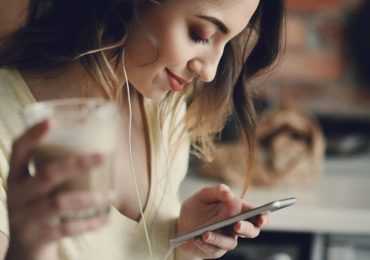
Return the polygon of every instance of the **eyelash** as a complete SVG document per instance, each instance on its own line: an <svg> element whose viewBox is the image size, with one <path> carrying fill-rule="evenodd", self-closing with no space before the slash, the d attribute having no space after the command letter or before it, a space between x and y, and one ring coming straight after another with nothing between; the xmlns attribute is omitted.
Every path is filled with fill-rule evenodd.
<svg viewBox="0 0 370 260"><path fill-rule="evenodd" d="M205 39L201 37L194 31L190 31L190 36L193 41L199 44L208 45L209 43L209 39Z"/></svg>

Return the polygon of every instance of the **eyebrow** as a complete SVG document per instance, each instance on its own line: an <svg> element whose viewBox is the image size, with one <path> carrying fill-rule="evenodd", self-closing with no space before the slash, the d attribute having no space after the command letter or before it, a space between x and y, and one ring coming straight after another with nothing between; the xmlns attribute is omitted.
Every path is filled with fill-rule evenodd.
<svg viewBox="0 0 370 260"><path fill-rule="evenodd" d="M215 17L200 15L197 16L197 17L212 23L213 24L224 34L228 34L230 31L228 27L222 22L216 18Z"/></svg>

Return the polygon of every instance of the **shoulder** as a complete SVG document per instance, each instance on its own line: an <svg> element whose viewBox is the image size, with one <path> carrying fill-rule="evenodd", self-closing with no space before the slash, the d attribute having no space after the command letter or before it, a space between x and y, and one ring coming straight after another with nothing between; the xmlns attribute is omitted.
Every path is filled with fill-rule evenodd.
<svg viewBox="0 0 370 260"><path fill-rule="evenodd" d="M14 69L0 68L0 97L1 101L0 105L8 102L15 98L17 98L18 90L26 83L22 82L22 78L18 71Z"/></svg>
<svg viewBox="0 0 370 260"><path fill-rule="evenodd" d="M0 69L0 120L3 121L6 116L4 115L10 115L16 113L25 105L31 100L30 96L29 91L18 71L14 70L6 69Z"/></svg>
<svg viewBox="0 0 370 260"><path fill-rule="evenodd" d="M0 150L5 156L7 158L9 154L11 144L14 138L19 134L22 129L22 124L21 120L20 115L21 110L28 104L33 103L32 96L29 90L18 71L10 69L0 69Z"/></svg>
<svg viewBox="0 0 370 260"><path fill-rule="evenodd" d="M0 114L3 114L16 108L23 108L24 106L35 102L34 98L32 94L26 84L21 75L17 70L13 69L0 68L0 108L1 106Z"/></svg>

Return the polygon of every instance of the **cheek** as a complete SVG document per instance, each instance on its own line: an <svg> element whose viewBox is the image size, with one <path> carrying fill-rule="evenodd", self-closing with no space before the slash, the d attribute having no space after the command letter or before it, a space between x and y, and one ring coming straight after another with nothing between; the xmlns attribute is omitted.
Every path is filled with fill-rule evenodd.
<svg viewBox="0 0 370 260"><path fill-rule="evenodd" d="M156 48L145 33L134 33L129 35L125 48L125 65L129 81L137 88L143 88L146 89L152 84L155 79L156 75L160 69L158 65L158 53ZM139 92L143 91L140 89Z"/></svg>
<svg viewBox="0 0 370 260"><path fill-rule="evenodd" d="M145 34L140 32L139 30L135 30L135 33L129 34L127 40L125 47L125 66L129 80L134 87L138 89L138 91L145 95L142 88L147 88L147 85L151 84L153 76L153 70L150 64L152 64L156 56L156 52L153 45Z"/></svg>
<svg viewBox="0 0 370 260"><path fill-rule="evenodd" d="M141 66L152 63L154 59L155 60L157 53L156 49L149 37L144 33L142 29L135 29L134 32L129 34L125 47L125 60L133 66Z"/></svg>
<svg viewBox="0 0 370 260"><path fill-rule="evenodd" d="M160 60L168 66L174 66L183 64L187 60L190 53L190 44L187 38L187 33L175 27L168 28L161 33L157 38L160 50Z"/></svg>

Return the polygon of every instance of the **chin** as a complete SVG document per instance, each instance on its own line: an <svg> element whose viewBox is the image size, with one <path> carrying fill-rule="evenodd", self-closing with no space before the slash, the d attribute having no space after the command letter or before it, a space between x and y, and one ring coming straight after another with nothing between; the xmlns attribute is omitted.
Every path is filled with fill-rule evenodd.
<svg viewBox="0 0 370 260"><path fill-rule="evenodd" d="M139 93L146 98L151 99L157 101L159 101L165 98L169 91L168 90L158 89L153 89L151 90L146 90L142 91L138 90Z"/></svg>
<svg viewBox="0 0 370 260"><path fill-rule="evenodd" d="M155 94L148 98L155 100L156 101L160 101L164 99L167 95L169 91L160 91L162 92L158 93Z"/></svg>

